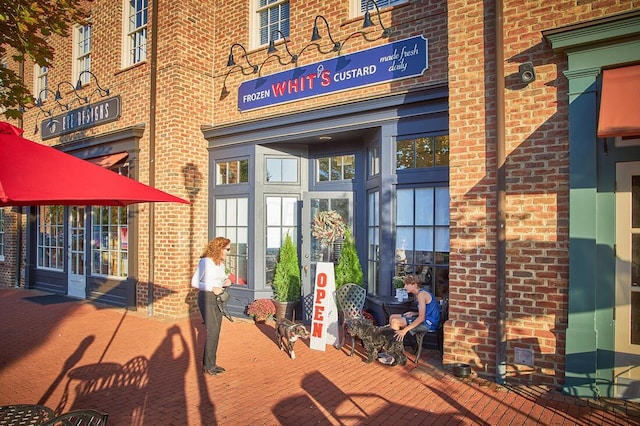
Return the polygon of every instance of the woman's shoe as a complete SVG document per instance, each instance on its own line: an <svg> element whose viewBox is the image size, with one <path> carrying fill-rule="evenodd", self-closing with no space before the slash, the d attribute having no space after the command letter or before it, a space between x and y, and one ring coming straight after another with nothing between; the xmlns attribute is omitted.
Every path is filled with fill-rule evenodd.
<svg viewBox="0 0 640 426"><path fill-rule="evenodd" d="M213 369L208 369L204 368L204 371L205 373L213 376L218 375L221 371L216 370L215 368Z"/></svg>

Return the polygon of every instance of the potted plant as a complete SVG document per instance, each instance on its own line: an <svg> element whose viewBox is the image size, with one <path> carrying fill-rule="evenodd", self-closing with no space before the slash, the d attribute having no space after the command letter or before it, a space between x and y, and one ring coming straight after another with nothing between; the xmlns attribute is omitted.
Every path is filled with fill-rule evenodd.
<svg viewBox="0 0 640 426"><path fill-rule="evenodd" d="M344 242L342 248L335 271L335 278L336 290L346 283L354 283L363 286L364 284L364 276L359 259L354 241L352 237L351 231L348 227L345 232Z"/></svg>
<svg viewBox="0 0 640 426"><path fill-rule="evenodd" d="M247 314L251 317L257 322L263 322L274 317L276 313L276 307L273 300L267 299L261 298L263 299L257 299L250 303L247 308Z"/></svg>
<svg viewBox="0 0 640 426"><path fill-rule="evenodd" d="M276 302L276 318L281 318L285 317L292 319L295 306L300 301L301 291L301 279L299 262L296 248L291 237L288 233L280 250L278 260L276 264L272 286L274 290L274 299Z"/></svg>
<svg viewBox="0 0 640 426"><path fill-rule="evenodd" d="M392 282L396 292L396 299L399 300L403 300L408 298L407 292L404 288L404 281L403 277L399 276L395 276L392 278Z"/></svg>

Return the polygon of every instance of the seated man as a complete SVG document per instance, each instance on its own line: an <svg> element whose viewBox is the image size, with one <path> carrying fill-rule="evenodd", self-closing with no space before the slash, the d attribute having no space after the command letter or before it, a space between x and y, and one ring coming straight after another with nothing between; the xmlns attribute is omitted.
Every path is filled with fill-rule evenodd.
<svg viewBox="0 0 640 426"><path fill-rule="evenodd" d="M431 330L437 330L440 318L440 308L439 304L433 295L428 290L421 288L420 278L416 275L409 275L404 278L404 287L408 293L413 294L417 302L417 312L411 311L401 314L392 314L389 318L389 324L392 329L396 331L395 335L397 340L403 340L406 334L411 330L423 324Z"/></svg>

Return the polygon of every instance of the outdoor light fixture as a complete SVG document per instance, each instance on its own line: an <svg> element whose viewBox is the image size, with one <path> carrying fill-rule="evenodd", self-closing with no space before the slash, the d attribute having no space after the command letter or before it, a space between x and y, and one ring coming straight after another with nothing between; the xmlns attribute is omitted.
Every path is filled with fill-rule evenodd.
<svg viewBox="0 0 640 426"><path fill-rule="evenodd" d="M230 50L229 59L228 57L227 67L231 67L236 65L233 54L233 48L236 46L240 47L244 53L244 57L248 65L252 68L254 74L258 71L258 66L252 65L249 60L248 58L248 54L246 50L242 45L238 43L234 43L231 47Z"/></svg>
<svg viewBox="0 0 640 426"><path fill-rule="evenodd" d="M55 93L51 90L47 88L41 89L35 101L35 106L39 108L41 112L42 112L47 116L51 116L52 114L52 110L46 110L41 107L43 106L42 95L44 93L50 93L55 96ZM56 103L62 107L62 103L61 105L57 99Z"/></svg>
<svg viewBox="0 0 640 426"><path fill-rule="evenodd" d="M77 99L79 100L81 104L89 102L87 97L82 97L78 95L76 87L70 82L66 81L63 81L58 84L54 99L59 102L63 98L61 94L60 87L61 85L65 84L71 87L72 91L76 98ZM67 104L68 108L69 104Z"/></svg>
<svg viewBox="0 0 640 426"><path fill-rule="evenodd" d="M388 37L391 31L389 29L385 28L382 22L380 13L379 8L375 0L367 0L365 7L366 11L365 12L363 25L363 29L370 27L374 25L371 18L369 10L369 4L372 3L375 7L379 23L383 30L382 37Z"/></svg>
<svg viewBox="0 0 640 426"><path fill-rule="evenodd" d="M79 74L77 84L76 82L75 90L81 90L83 86L82 77L85 74L89 74L95 80L97 87L97 89L102 97L107 96L110 94L110 88L104 89L100 86L97 76L95 74L88 70L84 70Z"/></svg>
<svg viewBox="0 0 640 426"><path fill-rule="evenodd" d="M291 59L290 63L296 63L298 58L298 56L291 53L289 49L287 44L288 42L285 35L279 30L274 30L272 34L277 32L278 33L279 33L281 37L284 41L284 45L286 52L290 55ZM274 41L273 37L269 43L269 46L267 52L269 55L274 54L277 52L277 48L275 46L275 39Z"/></svg>
<svg viewBox="0 0 640 426"><path fill-rule="evenodd" d="M314 24L312 33L311 42L313 42L321 39L318 29L317 24L319 17L323 20L327 28L327 31L329 38L333 44L333 48L332 51L336 52L340 50L341 44L340 42L335 42L331 36L330 27L328 22L325 17L321 15L317 15L314 20Z"/></svg>

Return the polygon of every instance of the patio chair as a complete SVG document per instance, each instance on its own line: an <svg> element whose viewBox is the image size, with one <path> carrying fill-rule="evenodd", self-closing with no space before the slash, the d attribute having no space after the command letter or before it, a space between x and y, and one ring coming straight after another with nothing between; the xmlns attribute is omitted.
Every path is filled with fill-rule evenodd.
<svg viewBox="0 0 640 426"><path fill-rule="evenodd" d="M81 409L75 410L60 415L45 423L44 426L103 426L107 424L108 415L109 414L92 409Z"/></svg>
<svg viewBox="0 0 640 426"><path fill-rule="evenodd" d="M366 289L359 285L351 282L340 287L336 292L336 299L338 308L342 314L342 334L337 347L339 349L343 348L345 337L347 332L346 321L350 319L364 318L362 313L366 299ZM350 356L353 356L355 347L355 337L351 334L351 351Z"/></svg>
<svg viewBox="0 0 640 426"><path fill-rule="evenodd" d="M442 356L443 352L443 327L448 318L449 295L447 293L440 302L440 320L436 330L431 330L423 324L409 331L411 334L415 336L416 344L416 357L414 362L417 364L419 362L421 354L424 337L427 335L435 336L437 348Z"/></svg>
<svg viewBox="0 0 640 426"><path fill-rule="evenodd" d="M14 405L0 406L0 425L39 425L53 418L55 414L53 410L45 406L37 404L14 404Z"/></svg>

